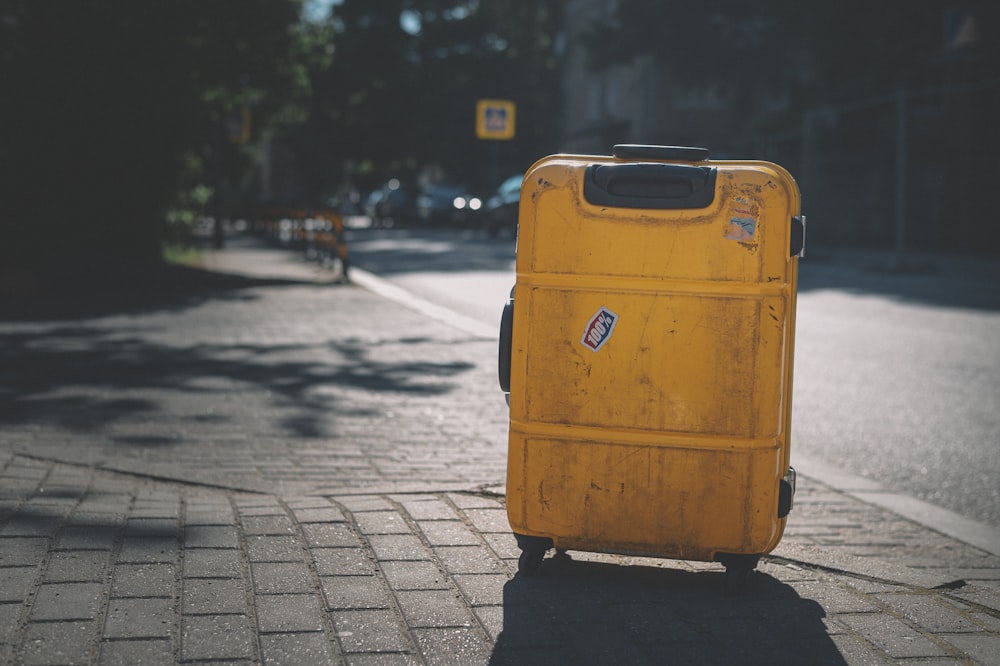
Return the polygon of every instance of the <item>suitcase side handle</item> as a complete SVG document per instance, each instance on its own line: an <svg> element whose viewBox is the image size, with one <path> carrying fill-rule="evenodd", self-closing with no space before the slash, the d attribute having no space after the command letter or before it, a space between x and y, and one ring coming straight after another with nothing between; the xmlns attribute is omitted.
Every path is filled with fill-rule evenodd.
<svg viewBox="0 0 1000 666"><path fill-rule="evenodd" d="M511 374L512 354L513 313L514 295L514 288L512 288L510 295L502 310L499 334L498 363L498 377L501 390L509 395Z"/></svg>
<svg viewBox="0 0 1000 666"><path fill-rule="evenodd" d="M708 167L650 162L652 163L592 164L586 168L584 187L584 199L593 205L625 208L662 209L688 209L705 208L713 202L715 195L716 168Z"/></svg>

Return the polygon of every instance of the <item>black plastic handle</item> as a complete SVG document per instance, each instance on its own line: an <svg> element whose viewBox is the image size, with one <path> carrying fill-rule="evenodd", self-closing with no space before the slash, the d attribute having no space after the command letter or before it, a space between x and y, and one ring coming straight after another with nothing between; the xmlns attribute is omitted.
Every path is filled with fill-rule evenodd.
<svg viewBox="0 0 1000 666"><path fill-rule="evenodd" d="M513 315L514 293L514 288L512 288L509 299L505 304L501 315L498 356L498 377L501 390L505 393L510 393L510 388L512 353Z"/></svg>
<svg viewBox="0 0 1000 666"><path fill-rule="evenodd" d="M686 209L705 208L713 202L715 194L716 168L651 162L630 163L592 164L586 170L584 186L584 199L594 205L624 208L664 209Z"/></svg>
<svg viewBox="0 0 1000 666"><path fill-rule="evenodd" d="M709 156L709 150L701 147L668 146L637 144L618 144L613 147L612 155L617 158L635 160L689 161L691 162L707 160Z"/></svg>

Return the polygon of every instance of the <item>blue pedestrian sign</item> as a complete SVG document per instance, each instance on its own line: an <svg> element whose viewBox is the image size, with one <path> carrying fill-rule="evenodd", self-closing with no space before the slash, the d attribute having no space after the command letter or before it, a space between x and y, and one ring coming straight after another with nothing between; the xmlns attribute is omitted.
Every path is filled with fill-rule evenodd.
<svg viewBox="0 0 1000 666"><path fill-rule="evenodd" d="M476 136L481 139L502 140L511 140L515 134L515 114L516 108L514 102L509 100L483 99L477 102L476 115Z"/></svg>

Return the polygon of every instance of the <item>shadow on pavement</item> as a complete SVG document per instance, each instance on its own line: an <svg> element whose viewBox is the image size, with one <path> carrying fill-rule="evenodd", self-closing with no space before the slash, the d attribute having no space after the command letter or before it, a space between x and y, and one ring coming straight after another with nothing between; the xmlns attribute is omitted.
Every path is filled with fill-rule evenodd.
<svg viewBox="0 0 1000 666"><path fill-rule="evenodd" d="M326 435L333 424L331 414L376 415L369 407L342 404L321 389L331 387L358 388L373 392L431 396L447 394L457 387L448 379L473 367L469 363L425 361L415 352L396 360L380 360L376 349L357 341L319 342L315 345L213 344L175 347L144 339L124 329L68 325L1 333L0 343L0 425L43 424L74 432L96 432L120 422L151 424L141 433L115 438L121 443L150 447L173 444L183 431L184 419L205 425L237 423L255 408L266 410L268 421L285 435L311 437ZM404 346L419 344L419 340L401 339L395 343ZM325 350L319 357L328 361L316 362L317 350Z"/></svg>
<svg viewBox="0 0 1000 666"><path fill-rule="evenodd" d="M313 283L284 279L257 278L219 273L182 265L158 265L135 270L101 272L93 269L78 273L62 273L34 279L25 278L22 283L10 282L0 285L0 321L53 321L74 320L116 314L137 314L194 307L211 299L234 299L247 298L246 290L262 287L289 287Z"/></svg>
<svg viewBox="0 0 1000 666"><path fill-rule="evenodd" d="M762 572L755 572L745 593L730 597L723 593L723 572L706 571L696 573L646 566L621 566L591 562L561 561L546 559L536 577L516 576L504 586L503 629L497 639L490 666L563 663L582 664L707 664L846 664L824 625L825 612L817 602L800 597L793 588Z"/></svg>

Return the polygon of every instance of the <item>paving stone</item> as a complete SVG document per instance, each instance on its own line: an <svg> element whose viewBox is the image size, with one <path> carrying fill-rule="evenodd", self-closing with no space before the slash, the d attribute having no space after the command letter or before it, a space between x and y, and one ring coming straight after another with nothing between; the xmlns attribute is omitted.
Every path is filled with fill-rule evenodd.
<svg viewBox="0 0 1000 666"><path fill-rule="evenodd" d="M103 581L109 566L110 551L56 551L51 554L45 570L43 580L47 582L96 582ZM0 591L4 586L0 584Z"/></svg>
<svg viewBox="0 0 1000 666"><path fill-rule="evenodd" d="M31 612L31 620L89 620L95 618L99 609L104 586L98 583L56 583L39 586Z"/></svg>
<svg viewBox="0 0 1000 666"><path fill-rule="evenodd" d="M470 610L453 591L425 590L421 591L398 591L396 596L407 622L410 627L461 627L472 626L473 618Z"/></svg>
<svg viewBox="0 0 1000 666"><path fill-rule="evenodd" d="M17 537L52 537L58 532L64 521L62 517L58 516L24 515L25 516L16 515L5 524L0 527L0 538Z"/></svg>
<svg viewBox="0 0 1000 666"><path fill-rule="evenodd" d="M234 578L242 576L243 566L242 552L234 549L193 549L184 551L183 560L183 572L185 578L211 577L216 578Z"/></svg>
<svg viewBox="0 0 1000 666"><path fill-rule="evenodd" d="M495 509L501 497L490 497L483 495L459 493L448 493L448 499L461 509L465 510L472 509Z"/></svg>
<svg viewBox="0 0 1000 666"><path fill-rule="evenodd" d="M120 531L118 527L69 526L62 530L56 544L56 549L63 550L111 550Z"/></svg>
<svg viewBox="0 0 1000 666"><path fill-rule="evenodd" d="M252 563L251 568L255 591L259 594L274 594L307 593L316 591L311 573L304 562L269 562L267 563Z"/></svg>
<svg viewBox="0 0 1000 666"><path fill-rule="evenodd" d="M74 621L72 622L30 622L25 629L25 636L20 648L21 652L16 662L25 666L58 665L72 666L90 664L89 648L95 632L93 621Z"/></svg>
<svg viewBox="0 0 1000 666"><path fill-rule="evenodd" d="M414 648L410 642L394 611L388 610L340 610L333 613L334 626L345 654L361 652L375 653L390 652L408 652Z"/></svg>
<svg viewBox="0 0 1000 666"><path fill-rule="evenodd" d="M224 614L234 614L246 612L247 601L244 585L241 579L186 579L183 581L182 608L185 614L211 615Z"/></svg>
<svg viewBox="0 0 1000 666"><path fill-rule="evenodd" d="M229 525L187 525L184 530L184 549L209 548L238 548L240 544L238 534L235 528Z"/></svg>
<svg viewBox="0 0 1000 666"><path fill-rule="evenodd" d="M459 521L423 521L419 525L421 531L431 546L476 546L482 543L478 537L463 523Z"/></svg>
<svg viewBox="0 0 1000 666"><path fill-rule="evenodd" d="M317 573L321 576L335 576L374 575L376 571L376 566L372 556L366 551L357 546L356 548L315 548L310 551Z"/></svg>
<svg viewBox="0 0 1000 666"><path fill-rule="evenodd" d="M421 659L412 654L404 653L393 653L381 652L373 654L350 654L345 656L345 663L349 666L416 666L424 663Z"/></svg>
<svg viewBox="0 0 1000 666"><path fill-rule="evenodd" d="M173 632L173 599L114 599L108 604L103 636L107 639L142 639L169 638Z"/></svg>
<svg viewBox="0 0 1000 666"><path fill-rule="evenodd" d="M979 629L973 622L951 605L942 603L930 595L916 594L885 594L876 596L879 600L910 621L933 633L961 633L975 631Z"/></svg>
<svg viewBox="0 0 1000 666"><path fill-rule="evenodd" d="M329 524L309 524L301 526L306 536L309 546L318 548L329 547L345 547L360 546L361 542L357 535L348 525L343 523Z"/></svg>
<svg viewBox="0 0 1000 666"><path fill-rule="evenodd" d="M483 533L489 533L510 534L511 530L506 510L501 508L490 509L489 507L482 509L468 509L464 512L478 532Z"/></svg>
<svg viewBox="0 0 1000 666"><path fill-rule="evenodd" d="M171 564L118 564L114 569L112 580L111 598L138 597L172 597L174 593L175 567Z"/></svg>
<svg viewBox="0 0 1000 666"><path fill-rule="evenodd" d="M25 566L36 566L45 557L49 541L44 538L20 537L0 538L0 567Z"/></svg>
<svg viewBox="0 0 1000 666"><path fill-rule="evenodd" d="M0 646L10 642L18 625L18 619L23 606L20 601L15 603L0 603ZM0 649L0 657L4 651ZM0 663L3 663L1 659Z"/></svg>
<svg viewBox="0 0 1000 666"><path fill-rule="evenodd" d="M481 546L461 546L457 547L434 547L434 553L442 562L446 570L455 574L492 574L504 572L503 563L492 556L488 550Z"/></svg>
<svg viewBox="0 0 1000 666"><path fill-rule="evenodd" d="M490 662L493 647L478 630L472 628L416 629L414 635L427 664L463 666L470 664L486 664Z"/></svg>
<svg viewBox="0 0 1000 666"><path fill-rule="evenodd" d="M342 658L338 658L337 646L323 633L312 632L308 633L289 633L267 634L260 636L261 656L264 664L284 665L303 664L336 664L345 663Z"/></svg>
<svg viewBox="0 0 1000 666"><path fill-rule="evenodd" d="M101 643L99 662L100 666L168 666L177 663L178 659L173 654L171 641L158 639L150 640L125 640L105 641Z"/></svg>
<svg viewBox="0 0 1000 666"><path fill-rule="evenodd" d="M176 524L180 515L180 505L176 496L170 492L164 491L162 500L151 497L138 497L132 508L131 518L157 520L161 520Z"/></svg>
<svg viewBox="0 0 1000 666"><path fill-rule="evenodd" d="M355 514L355 519L360 530L364 535L391 534L408 534L412 532L408 524L400 514L394 511L375 511Z"/></svg>
<svg viewBox="0 0 1000 666"><path fill-rule="evenodd" d="M129 496L123 496L120 504L113 501L83 501L68 519L66 523L66 527L83 527L93 529L106 529L123 530L127 523L127 508L130 500Z"/></svg>
<svg viewBox="0 0 1000 666"><path fill-rule="evenodd" d="M851 613L864 613L877 611L879 608L876 603L859 593L836 586L831 587L828 582L803 581L790 584L802 598L811 599L817 599L822 598L822 603L827 612L832 614Z"/></svg>
<svg viewBox="0 0 1000 666"><path fill-rule="evenodd" d="M996 611L1000 610L1000 585L993 585L991 581L983 581L973 585L969 585L955 591L954 595L968 601Z"/></svg>
<svg viewBox="0 0 1000 666"><path fill-rule="evenodd" d="M326 600L327 608L337 611L342 610L355 610L386 609L392 606L388 591L380 578L375 576L352 576L348 577L321 577L321 583Z"/></svg>
<svg viewBox="0 0 1000 666"><path fill-rule="evenodd" d="M521 552L517 545L516 540L512 534L484 534L483 538L494 553L505 560L517 560Z"/></svg>
<svg viewBox="0 0 1000 666"><path fill-rule="evenodd" d="M243 615L207 615L205 616L183 616L182 621L181 648L181 659L185 661L214 660L252 660L256 652L254 636L247 623L247 617Z"/></svg>
<svg viewBox="0 0 1000 666"><path fill-rule="evenodd" d="M125 527L125 533L126 537L147 537L176 538L180 532L180 526L176 518L144 517L136 517L132 516L128 518Z"/></svg>
<svg viewBox="0 0 1000 666"><path fill-rule="evenodd" d="M392 589L397 590L448 589L446 577L433 562L425 561L398 561L381 563L381 570Z"/></svg>
<svg viewBox="0 0 1000 666"><path fill-rule="evenodd" d="M39 573L39 566L20 566L18 567L0 567L0 602L20 602L27 598Z"/></svg>
<svg viewBox="0 0 1000 666"><path fill-rule="evenodd" d="M373 511L394 510L392 505L386 498L374 495L363 495L339 497L338 502L344 506L349 511L353 513L358 513L368 511Z"/></svg>
<svg viewBox="0 0 1000 666"><path fill-rule="evenodd" d="M945 640L959 650L966 656L981 664L989 664L996 663L1000 654L1000 635L969 634L945 635L940 636Z"/></svg>
<svg viewBox="0 0 1000 666"><path fill-rule="evenodd" d="M184 517L184 522L185 528L207 526L226 526L234 524L234 514L232 508L227 504L221 505L217 508L193 508L189 506L185 512Z"/></svg>
<svg viewBox="0 0 1000 666"><path fill-rule="evenodd" d="M509 581L508 576L501 574L480 574L474 575L461 574L453 576L455 581L471 606L483 606L502 605L504 601L504 588Z"/></svg>
<svg viewBox="0 0 1000 666"><path fill-rule="evenodd" d="M340 509L335 507L330 506L319 508L320 507L297 509L293 511L295 518L300 524L319 523L346 522L346 519Z"/></svg>
<svg viewBox="0 0 1000 666"><path fill-rule="evenodd" d="M970 618L976 621L979 625L987 630L1000 635L1000 616L991 615L984 613L978 612L976 613L970 613Z"/></svg>
<svg viewBox="0 0 1000 666"><path fill-rule="evenodd" d="M411 535L375 535L368 537L369 543L378 560L429 560L430 554L418 537Z"/></svg>
<svg viewBox="0 0 1000 666"><path fill-rule="evenodd" d="M323 614L317 594L278 594L276 595L256 595L255 600L256 612L259 631L263 633L279 633L320 631L324 630Z"/></svg>
<svg viewBox="0 0 1000 666"><path fill-rule="evenodd" d="M878 613L866 614L838 614L837 619L872 642L894 659L947 656L947 652L904 623L890 616Z"/></svg>
<svg viewBox="0 0 1000 666"><path fill-rule="evenodd" d="M295 527L289 516L246 516L241 519L244 534L250 536L288 536L295 533Z"/></svg>
<svg viewBox="0 0 1000 666"><path fill-rule="evenodd" d="M457 514L450 504L433 495L424 496L394 496L393 499L401 504L410 517L418 521L433 520L454 520L458 518Z"/></svg>
<svg viewBox="0 0 1000 666"><path fill-rule="evenodd" d="M173 563L178 559L179 546L176 538L166 537L136 537L125 539L119 551L117 561L121 563Z"/></svg>
<svg viewBox="0 0 1000 666"><path fill-rule="evenodd" d="M301 539L296 536L249 536L246 541L249 559L253 562L303 562L305 545Z"/></svg>
<svg viewBox="0 0 1000 666"><path fill-rule="evenodd" d="M258 499L250 500L238 500L236 502L238 506L238 512L241 517L246 516L271 516L286 515L285 509L280 505L272 501L268 501L262 502Z"/></svg>

